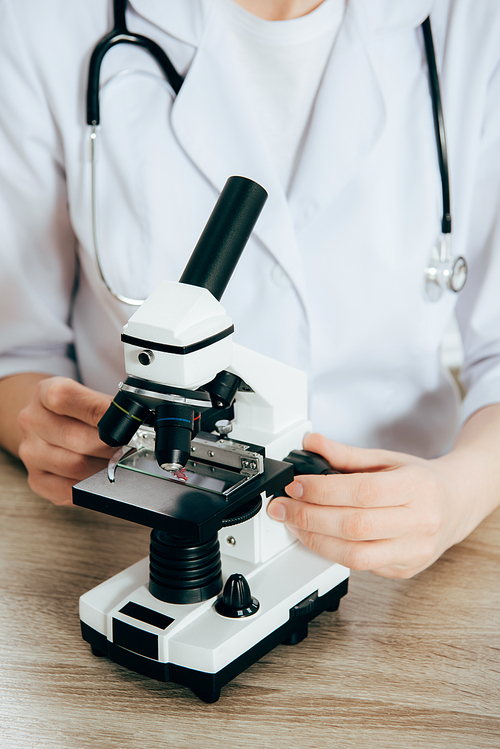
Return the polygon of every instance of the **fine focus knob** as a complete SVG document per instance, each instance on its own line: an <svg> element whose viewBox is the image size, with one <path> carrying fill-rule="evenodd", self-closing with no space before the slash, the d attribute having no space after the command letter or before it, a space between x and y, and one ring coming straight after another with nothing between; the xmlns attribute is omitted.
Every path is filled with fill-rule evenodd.
<svg viewBox="0 0 500 749"><path fill-rule="evenodd" d="M248 583L245 577L242 574L236 573L230 576L227 580L224 587L222 597L216 602L215 607L216 611L221 615L230 618L240 618L250 616L256 613L259 608L259 603L256 599L252 597Z"/></svg>
<svg viewBox="0 0 500 749"><path fill-rule="evenodd" d="M218 433L221 437L228 435L232 431L233 427L231 422L227 419L223 419L216 422L215 424L215 428Z"/></svg>

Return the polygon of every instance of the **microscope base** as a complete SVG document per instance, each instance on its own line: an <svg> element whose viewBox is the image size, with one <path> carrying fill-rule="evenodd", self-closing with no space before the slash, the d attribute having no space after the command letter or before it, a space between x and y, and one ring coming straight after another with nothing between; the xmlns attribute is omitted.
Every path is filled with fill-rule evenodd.
<svg viewBox="0 0 500 749"><path fill-rule="evenodd" d="M279 644L297 644L307 636L308 623L320 613L337 609L341 598L347 593L349 571L345 568L322 559L299 544L295 544L264 565L254 565L222 555L224 579L236 570L245 575L260 606L258 613L244 619L228 619L218 614L214 608L215 598L193 605L174 605L157 600L148 591L148 558L143 560L85 594L80 598L80 613L82 636L91 646L94 656L107 656L113 661L131 670L158 680L188 686L203 702L212 703L219 699L222 687Z"/></svg>
<svg viewBox="0 0 500 749"><path fill-rule="evenodd" d="M347 593L348 578L318 600L317 607L305 622L292 619L283 625L218 672L213 674L192 669L170 663L160 663L125 649L107 640L106 636L96 631L81 621L82 638L91 645L92 654L97 657L107 656L113 661L135 672L163 682L172 682L189 687L204 703L214 703L219 699L222 687L241 673L258 660L280 644L294 645L304 640L308 633L308 622L324 611L336 611L343 596Z"/></svg>

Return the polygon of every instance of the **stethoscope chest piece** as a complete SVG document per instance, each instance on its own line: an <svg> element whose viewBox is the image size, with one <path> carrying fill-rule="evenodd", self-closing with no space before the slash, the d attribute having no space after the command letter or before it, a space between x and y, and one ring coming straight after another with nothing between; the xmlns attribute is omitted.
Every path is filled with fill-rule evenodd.
<svg viewBox="0 0 500 749"><path fill-rule="evenodd" d="M425 272L425 290L427 298L433 302L438 301L447 289L455 293L460 292L463 288L467 279L468 270L465 258L461 256L456 257L452 257L451 252L451 234L442 234L432 249L428 265Z"/></svg>

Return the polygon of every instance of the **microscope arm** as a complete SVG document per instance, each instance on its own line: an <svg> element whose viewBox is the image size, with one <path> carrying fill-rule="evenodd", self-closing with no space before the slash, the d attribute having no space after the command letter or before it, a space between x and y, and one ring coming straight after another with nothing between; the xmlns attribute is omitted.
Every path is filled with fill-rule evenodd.
<svg viewBox="0 0 500 749"><path fill-rule="evenodd" d="M293 449L301 447L304 435L312 429L307 417L307 377L305 373L290 366L237 344L233 344L233 360L228 370L242 379L244 386L237 391L234 405L235 417L233 421L232 438L245 442L261 445L266 448L266 456L280 461Z"/></svg>

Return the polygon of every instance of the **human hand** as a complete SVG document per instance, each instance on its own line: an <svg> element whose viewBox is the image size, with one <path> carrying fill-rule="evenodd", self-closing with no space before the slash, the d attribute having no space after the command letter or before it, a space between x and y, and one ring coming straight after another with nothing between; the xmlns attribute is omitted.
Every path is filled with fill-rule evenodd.
<svg viewBox="0 0 500 749"><path fill-rule="evenodd" d="M64 377L49 377L38 382L33 400L19 413L18 421L23 437L19 449L19 455L28 470L28 482L33 491L59 505L72 505L72 485L105 467L114 450L99 439L97 424L109 405L111 398Z"/></svg>
<svg viewBox="0 0 500 749"><path fill-rule="evenodd" d="M268 506L269 517L282 522L307 546L322 556L356 570L369 570L384 577L408 578L428 567L448 548L464 538L473 528L470 524L470 513L458 487L453 464L448 458L428 460L405 454L385 450L356 448L333 442L318 434L311 434L304 439L304 449L320 454L336 469L340 471L340 475L299 475L285 490L288 496L273 499Z"/></svg>

